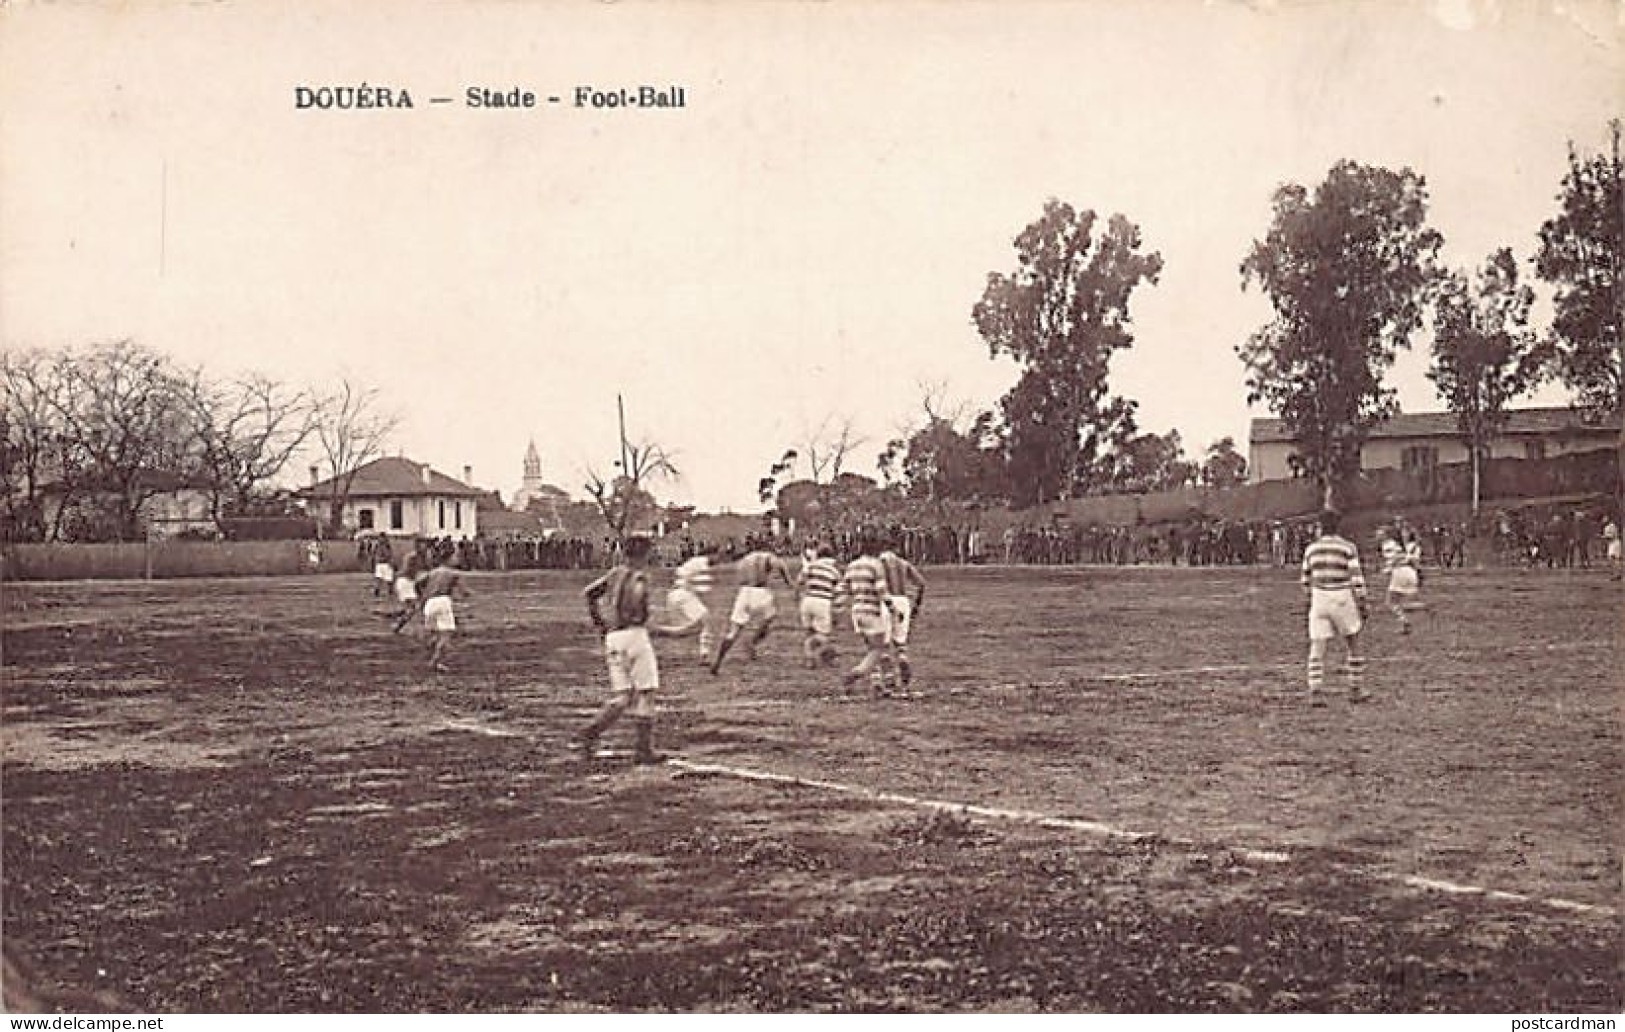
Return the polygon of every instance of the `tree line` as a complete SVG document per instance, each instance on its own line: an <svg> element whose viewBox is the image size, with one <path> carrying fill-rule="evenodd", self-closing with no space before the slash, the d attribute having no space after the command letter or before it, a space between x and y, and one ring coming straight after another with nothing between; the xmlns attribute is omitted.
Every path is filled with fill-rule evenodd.
<svg viewBox="0 0 1625 1032"><path fill-rule="evenodd" d="M182 367L168 357L132 340L91 345L0 354L0 535L11 541L134 540L144 535L146 506L156 496L184 490L202 498L208 520L298 513L288 493L275 485L298 455L314 456L339 483L325 520L336 532L350 483L360 467L383 454L397 418L381 409L376 391L345 379L326 391L292 385L258 373L218 376L201 367Z"/></svg>
<svg viewBox="0 0 1625 1032"><path fill-rule="evenodd" d="M1430 376L1457 422L1477 472L1512 403L1544 382L1561 381L1585 416L1621 413L1621 236L1625 236L1619 125L1612 122L1608 152L1584 155L1571 144L1554 215L1541 226L1532 268L1553 290L1554 319L1544 333L1530 325L1533 293L1510 247L1497 248L1473 271L1446 268L1437 260L1443 236L1427 224L1427 181L1417 173L1340 160L1315 187L1285 183L1272 196L1271 223L1238 265L1242 289L1261 289L1271 304L1272 318L1234 348L1245 368L1249 404L1264 403L1296 442L1300 467L1334 505L1359 469L1361 447L1373 429L1399 410L1385 375L1417 331L1432 322ZM883 485L909 498L1032 506L1085 494L1158 490L1198 482L1228 487L1244 480L1245 462L1230 438L1213 443L1198 460L1186 458L1178 432L1147 433L1136 424L1137 403L1110 390L1111 357L1134 344L1130 302L1138 289L1156 285L1164 261L1144 244L1140 228L1121 214L1105 219L1052 198L1015 240L1015 268L991 273L971 317L990 355L1014 358L1020 376L994 410L942 412L928 394L923 423L887 444L877 460ZM761 483L765 501L777 487L797 454L792 450Z"/></svg>

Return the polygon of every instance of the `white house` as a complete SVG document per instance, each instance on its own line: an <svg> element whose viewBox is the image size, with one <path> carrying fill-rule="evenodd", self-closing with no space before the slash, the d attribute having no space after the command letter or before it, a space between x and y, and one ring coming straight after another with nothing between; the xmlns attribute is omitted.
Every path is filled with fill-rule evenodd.
<svg viewBox="0 0 1625 1032"><path fill-rule="evenodd" d="M365 464L355 472L342 508L341 523L348 532L376 531L396 536L472 538L479 532L476 500L483 491L404 457L384 457ZM332 497L344 491L340 478L328 478L297 492L314 516L326 523ZM465 480L471 476L471 468L464 466Z"/></svg>

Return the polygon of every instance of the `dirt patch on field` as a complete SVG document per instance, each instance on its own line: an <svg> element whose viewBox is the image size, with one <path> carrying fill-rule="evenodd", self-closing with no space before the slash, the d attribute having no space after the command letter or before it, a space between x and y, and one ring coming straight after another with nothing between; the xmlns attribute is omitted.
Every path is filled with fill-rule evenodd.
<svg viewBox="0 0 1625 1032"><path fill-rule="evenodd" d="M425 671L419 640L395 637L370 613L358 579L30 587L27 612L8 610L4 642L4 918L8 942L51 993L110 993L135 1008L174 1011L1617 1011L1622 1004L1620 894L1621 747L1613 639L1618 587L1595 575L1465 574L1430 576L1431 618L1409 639L1379 622L1370 635L1372 704L1309 709L1297 694L1301 626L1295 578L1272 571L934 573L932 605L914 646L921 698L880 702L843 701L828 677L796 667L793 634L776 635L761 662L731 661L719 679L666 654L659 744L693 762L820 783L811 786L571 757L563 742L600 704L605 686L595 641L577 616L577 577L476 577L476 614L447 678ZM1527 899L1425 891L1408 875L1515 893Z"/></svg>

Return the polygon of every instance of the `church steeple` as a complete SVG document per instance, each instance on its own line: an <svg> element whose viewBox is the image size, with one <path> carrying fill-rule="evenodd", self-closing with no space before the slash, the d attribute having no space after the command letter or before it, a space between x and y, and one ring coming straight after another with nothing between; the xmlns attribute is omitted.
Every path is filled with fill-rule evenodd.
<svg viewBox="0 0 1625 1032"><path fill-rule="evenodd" d="M539 481L541 474L541 460L533 438L529 443L523 462L523 474L528 486L533 486L528 482Z"/></svg>

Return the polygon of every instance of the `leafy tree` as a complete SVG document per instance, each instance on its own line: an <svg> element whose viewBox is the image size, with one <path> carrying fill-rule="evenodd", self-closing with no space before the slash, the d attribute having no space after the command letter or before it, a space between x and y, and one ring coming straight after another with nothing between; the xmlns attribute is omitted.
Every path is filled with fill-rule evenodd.
<svg viewBox="0 0 1625 1032"><path fill-rule="evenodd" d="M1122 439L1132 419L1133 403L1108 395L1107 377L1112 353L1132 346L1128 300L1142 280L1155 284L1163 264L1159 253L1143 254L1140 229L1121 215L1112 215L1101 233L1094 211L1075 212L1071 206L1051 198L1038 219L1023 230L1016 240L1017 268L1010 274L991 273L981 300L973 307L973 319L992 355L1009 354L1023 370L1017 383L1001 402L1012 485L1021 505L1074 496L1098 471L1099 459L1114 439Z"/></svg>
<svg viewBox="0 0 1625 1032"><path fill-rule="evenodd" d="M1264 240L1256 241L1240 268L1244 288L1255 283L1269 296L1275 316L1236 350L1248 369L1248 404L1264 402L1294 436L1306 473L1319 481L1327 505L1337 505L1343 484L1360 471L1360 449L1372 428L1398 410L1393 391L1384 387L1381 379L1422 321L1440 235L1426 225L1426 180L1408 169L1397 172L1344 160L1312 191L1298 184L1282 185L1273 196L1273 221Z"/></svg>
<svg viewBox="0 0 1625 1032"><path fill-rule="evenodd" d="M1171 429L1167 434L1143 433L1130 438L1121 445L1114 454L1109 486L1117 491L1139 493L1174 489L1192 482L1197 478L1197 466L1185 459L1180 433Z"/></svg>
<svg viewBox="0 0 1625 1032"><path fill-rule="evenodd" d="M1211 444L1206 451L1200 472L1201 482L1208 486L1225 489L1241 486L1245 483L1247 468L1247 459L1238 452L1233 437L1226 436Z"/></svg>
<svg viewBox="0 0 1625 1032"><path fill-rule="evenodd" d="M1472 509L1476 514L1480 504L1482 460L1487 456L1492 439L1506 424L1508 403L1530 390L1540 378L1540 355L1528 323L1534 292L1519 283L1518 268L1510 250L1504 247L1490 256L1473 286L1460 274L1450 274L1441 281L1435 305L1432 362L1428 374L1448 408L1457 414L1459 428L1468 445L1473 476Z"/></svg>
<svg viewBox="0 0 1625 1032"><path fill-rule="evenodd" d="M1573 392L1581 410L1592 415L1614 413L1621 421L1620 461L1621 491L1625 493L1625 391L1621 391L1624 361L1621 322L1625 304L1625 271L1622 267L1622 253L1625 249L1625 170L1621 157L1621 121L1610 122L1610 153L1582 158L1570 143L1568 170L1559 193L1560 213L1542 225L1536 265L1539 276L1555 287L1554 316L1548 350L1551 369Z"/></svg>

